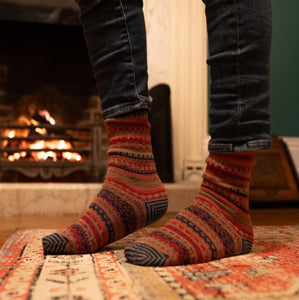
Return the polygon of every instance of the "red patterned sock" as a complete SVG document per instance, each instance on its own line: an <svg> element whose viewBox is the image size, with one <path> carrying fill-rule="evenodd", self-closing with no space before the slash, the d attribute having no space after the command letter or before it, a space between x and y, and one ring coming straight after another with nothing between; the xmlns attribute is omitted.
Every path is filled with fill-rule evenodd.
<svg viewBox="0 0 299 300"><path fill-rule="evenodd" d="M102 247L160 219L167 210L167 196L157 173L152 151L150 135L150 126L146 115L141 115L124 118L110 119L106 121L109 142L108 151L108 169L102 188L87 210L76 223L67 228L43 238L43 246L45 254L72 253L91 253Z"/></svg>
<svg viewBox="0 0 299 300"><path fill-rule="evenodd" d="M179 265L205 262L230 256L248 253L252 249L253 235L251 219L249 213L249 186L254 159L253 153L245 153L231 154L210 154L206 160L207 166L199 193L193 203L165 225L140 239L125 249L125 254L128 261L135 264L159 266L172 265Z"/></svg>

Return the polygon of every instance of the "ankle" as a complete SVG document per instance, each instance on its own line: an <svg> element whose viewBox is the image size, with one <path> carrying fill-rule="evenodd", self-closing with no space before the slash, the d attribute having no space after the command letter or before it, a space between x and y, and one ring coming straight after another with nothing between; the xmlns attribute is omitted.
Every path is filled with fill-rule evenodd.
<svg viewBox="0 0 299 300"><path fill-rule="evenodd" d="M244 210L244 212L249 212L249 190L250 186L252 169L254 164L254 154L250 151L245 153L234 153L226 154L210 153L206 160L207 166L203 175L203 179L200 193L207 193L216 196L211 198L218 199L218 195L222 197L224 203L218 203L218 205L225 209L225 205L229 206L232 205L240 208Z"/></svg>
<svg viewBox="0 0 299 300"><path fill-rule="evenodd" d="M151 127L148 118L147 114L140 114L138 115L128 116L121 118L107 119L105 123L107 127L108 135L108 154L117 152L126 153L130 153L136 155L152 155L151 135L150 131Z"/></svg>
<svg viewBox="0 0 299 300"><path fill-rule="evenodd" d="M137 113L135 114L126 115L116 118L110 118L105 120L105 124L107 128L108 132L108 138L112 137L116 134L117 135L118 130L122 129L122 133L126 128L128 131L128 135L132 130L133 132L135 127L140 128L138 127L150 130L151 126L148 120L148 113Z"/></svg>

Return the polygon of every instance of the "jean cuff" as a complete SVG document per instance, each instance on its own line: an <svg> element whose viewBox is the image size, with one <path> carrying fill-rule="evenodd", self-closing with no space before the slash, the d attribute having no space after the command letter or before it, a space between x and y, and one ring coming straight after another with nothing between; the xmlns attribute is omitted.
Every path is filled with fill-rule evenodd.
<svg viewBox="0 0 299 300"><path fill-rule="evenodd" d="M112 107L106 108L108 109L103 109L103 116L104 120L108 119L109 118L113 118L121 116L126 114L133 113L141 111L144 111L149 112L151 108L151 102L147 97L146 100L142 101L139 100L135 102L133 102L122 104L116 105Z"/></svg>
<svg viewBox="0 0 299 300"><path fill-rule="evenodd" d="M271 148L272 141L270 136L270 138L268 139L263 139L253 140L246 142L238 144L226 143L228 144L220 143L214 143L210 141L208 146L208 150L211 152L216 153L226 153L243 152L254 151L263 150L267 150Z"/></svg>

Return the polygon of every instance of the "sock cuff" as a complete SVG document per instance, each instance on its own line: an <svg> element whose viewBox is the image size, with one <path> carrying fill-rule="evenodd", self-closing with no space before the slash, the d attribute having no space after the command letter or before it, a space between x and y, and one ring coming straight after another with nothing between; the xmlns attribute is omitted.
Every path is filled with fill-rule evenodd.
<svg viewBox="0 0 299 300"><path fill-rule="evenodd" d="M152 153L151 138L150 130L151 128L148 118L147 114L143 113L143 114L128 116L120 118L107 119L105 123L107 127L108 137L108 153L115 152L137 152Z"/></svg>
<svg viewBox="0 0 299 300"><path fill-rule="evenodd" d="M243 154L218 154L210 153L206 160L207 165L206 170L203 176L204 181L217 183L219 186L228 190L236 190L234 189L242 190L242 193L248 194L249 190L249 185L251 180L251 176L252 170L254 163L254 157L253 153L249 153Z"/></svg>
<svg viewBox="0 0 299 300"><path fill-rule="evenodd" d="M211 153L210 151L210 153L206 160L207 165L218 165L220 170L221 169L234 172L234 171L243 173L244 172L246 173L251 171L255 163L255 159L254 154L253 152L249 152L235 153L225 154Z"/></svg>

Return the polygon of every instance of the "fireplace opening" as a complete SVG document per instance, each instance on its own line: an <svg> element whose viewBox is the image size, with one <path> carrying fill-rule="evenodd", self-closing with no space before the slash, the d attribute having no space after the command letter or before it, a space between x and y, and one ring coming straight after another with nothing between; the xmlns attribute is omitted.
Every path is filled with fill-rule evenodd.
<svg viewBox="0 0 299 300"><path fill-rule="evenodd" d="M2 39L0 46L0 181L9 182L97 182L103 179L106 168L106 158L107 139L100 107L100 102L95 85L82 30L80 26L72 26L24 22L0 21L0 31Z"/></svg>

